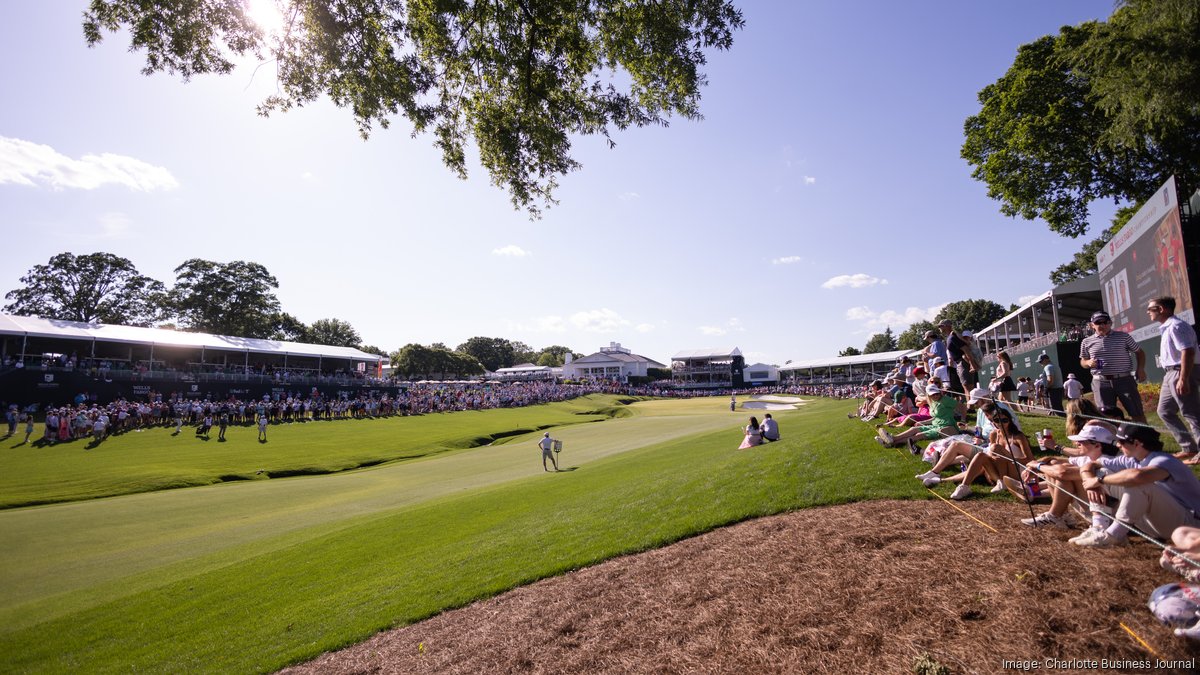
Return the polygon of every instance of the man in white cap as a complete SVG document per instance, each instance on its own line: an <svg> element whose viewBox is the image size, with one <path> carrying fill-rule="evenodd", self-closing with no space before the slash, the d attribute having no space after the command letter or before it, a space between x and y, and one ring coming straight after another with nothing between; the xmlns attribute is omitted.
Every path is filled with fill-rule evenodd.
<svg viewBox="0 0 1200 675"><path fill-rule="evenodd" d="M1083 388L1081 384L1074 373L1069 373L1064 384L1064 391L1067 401L1077 400L1082 397Z"/></svg>
<svg viewBox="0 0 1200 675"><path fill-rule="evenodd" d="M554 442L549 432L545 432L538 444L542 451L543 466L545 471L550 471L546 464L546 460L549 459L553 465L556 472L559 470L553 452L553 446Z"/></svg>

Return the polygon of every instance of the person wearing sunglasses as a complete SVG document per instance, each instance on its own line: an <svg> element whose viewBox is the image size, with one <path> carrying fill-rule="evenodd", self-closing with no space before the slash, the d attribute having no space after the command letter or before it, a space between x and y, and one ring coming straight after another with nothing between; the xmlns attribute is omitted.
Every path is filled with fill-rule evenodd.
<svg viewBox="0 0 1200 675"><path fill-rule="evenodd" d="M1111 316L1103 311L1096 311L1091 318L1091 324L1096 333L1083 339L1080 346L1080 365L1091 370L1093 395L1103 414L1110 417L1123 418L1118 407L1118 401L1132 420L1144 424L1146 420L1136 383L1146 381L1145 364L1145 353L1131 335L1122 331L1113 330Z"/></svg>
<svg viewBox="0 0 1200 675"><path fill-rule="evenodd" d="M1200 525L1200 481L1189 467L1176 457L1164 452L1159 432L1148 426L1126 423L1117 428L1116 441L1122 455L1115 457L1103 457L1079 467L1083 487L1094 505L1102 505L1109 496L1117 500L1113 524L1085 539L1076 538L1073 543L1090 547L1109 547L1127 544L1129 525L1150 536L1167 540L1176 528L1182 526L1195 527Z"/></svg>
<svg viewBox="0 0 1200 675"><path fill-rule="evenodd" d="M1160 362L1165 371L1157 408L1158 414L1181 447L1181 452L1177 456L1189 465L1200 463L1200 376L1200 368L1195 367L1200 360L1200 353L1197 349L1197 335L1191 325L1175 316L1176 302L1173 297L1160 297L1151 301L1146 308L1149 317L1160 324L1161 335L1160 350Z"/></svg>

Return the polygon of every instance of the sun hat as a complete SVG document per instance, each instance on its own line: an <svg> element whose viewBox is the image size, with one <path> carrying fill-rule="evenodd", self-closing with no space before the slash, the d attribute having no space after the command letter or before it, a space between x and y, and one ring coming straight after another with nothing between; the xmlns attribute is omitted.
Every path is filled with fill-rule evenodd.
<svg viewBox="0 0 1200 675"><path fill-rule="evenodd" d="M1112 444L1115 442L1115 437L1112 431L1104 427L1097 424L1091 424L1083 427L1079 434L1067 436L1071 441L1093 441L1101 443Z"/></svg>

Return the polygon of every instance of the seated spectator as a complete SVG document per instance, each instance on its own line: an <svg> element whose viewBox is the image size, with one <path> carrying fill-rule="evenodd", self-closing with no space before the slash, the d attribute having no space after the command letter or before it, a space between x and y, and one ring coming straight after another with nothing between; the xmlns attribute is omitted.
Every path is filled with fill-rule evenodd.
<svg viewBox="0 0 1200 675"><path fill-rule="evenodd" d="M1168 571L1174 572L1181 575L1190 582L1200 583L1200 528L1182 526L1174 530L1171 536L1171 547L1164 550L1160 559L1161 566Z"/></svg>
<svg viewBox="0 0 1200 675"><path fill-rule="evenodd" d="M773 419L771 413L766 413L761 426L761 437L764 442L772 442L780 440L779 430L777 422Z"/></svg>
<svg viewBox="0 0 1200 675"><path fill-rule="evenodd" d="M1151 536L1167 539L1176 528L1200 526L1196 513L1200 511L1200 482L1192 471L1178 459L1162 451L1163 446L1159 432L1149 427L1127 423L1120 426L1116 435L1117 444L1122 454L1116 457L1104 457L1086 464L1079 469L1094 509L1103 509L1106 496L1117 500L1113 524L1084 538L1077 538L1073 543L1090 547L1107 547L1127 544L1129 525Z"/></svg>
<svg viewBox="0 0 1200 675"><path fill-rule="evenodd" d="M1020 498L1027 501L1030 497L1025 486L1032 480L1040 479L1039 473L1045 476L1047 489L1051 492L1051 505L1049 510L1032 518L1023 519L1021 523L1031 526L1052 526L1064 529L1068 527L1067 514L1072 504L1086 499L1079 467L1106 457L1113 457L1119 454L1111 425L1101 421L1093 421L1076 434L1067 437L1076 444L1075 450L1067 450L1072 456L1065 458L1045 458L1031 463L1022 476L1023 483L1004 481L1010 490ZM1099 511L1093 511L1091 527L1081 537L1093 531L1106 529L1111 523L1111 518Z"/></svg>
<svg viewBox="0 0 1200 675"><path fill-rule="evenodd" d="M971 493L970 483L983 474L994 484L992 492L1005 490L1004 476L1019 477L1019 471L1014 461L1025 464L1033 454L1027 438L1014 423L1014 418L1009 410L989 405L989 418L994 427L988 436L986 445L958 441L951 444L942 454L931 470L916 476L928 487L944 482L960 482L950 497L959 500L967 498ZM966 469L944 480L939 474L957 462L966 462Z"/></svg>
<svg viewBox="0 0 1200 675"><path fill-rule="evenodd" d="M932 417L929 422L902 432L894 437L883 427L877 428L877 433L887 447L893 447L905 443L914 454L920 454L915 444L915 439L933 440L957 432L955 416L959 403L954 397L944 394L940 386L930 383L926 388L926 395L929 400Z"/></svg>
<svg viewBox="0 0 1200 675"><path fill-rule="evenodd" d="M760 426L756 417L751 416L748 425L743 428L744 436L743 440L738 449L745 449L757 446L762 443L762 438Z"/></svg>

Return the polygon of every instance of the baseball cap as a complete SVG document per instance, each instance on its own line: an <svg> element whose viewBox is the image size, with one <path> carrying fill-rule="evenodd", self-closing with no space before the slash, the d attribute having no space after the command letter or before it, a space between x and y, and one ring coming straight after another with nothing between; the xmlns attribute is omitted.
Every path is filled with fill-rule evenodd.
<svg viewBox="0 0 1200 675"><path fill-rule="evenodd" d="M1091 323L1095 323L1098 321L1111 321L1111 317L1107 312L1101 311L1097 311L1091 316L1090 321Z"/></svg>
<svg viewBox="0 0 1200 675"><path fill-rule="evenodd" d="M1074 373L1070 373L1067 375L1067 379L1077 379L1075 374Z"/></svg>
<svg viewBox="0 0 1200 675"><path fill-rule="evenodd" d="M974 333L970 330L963 330L961 333L961 337L966 338L973 337Z"/></svg>
<svg viewBox="0 0 1200 675"><path fill-rule="evenodd" d="M943 391L935 384L927 384L925 390L926 395L940 394Z"/></svg>
<svg viewBox="0 0 1200 675"><path fill-rule="evenodd" d="M1045 352L1041 352L1038 357L1038 361L1046 360L1050 360L1050 359L1049 355Z"/></svg>
<svg viewBox="0 0 1200 675"><path fill-rule="evenodd" d="M1133 424L1126 423L1120 425L1116 434L1116 440L1127 441L1139 440L1146 444L1152 444L1158 441L1160 437L1160 433L1149 427Z"/></svg>
<svg viewBox="0 0 1200 675"><path fill-rule="evenodd" d="M1071 435L1067 437L1073 441L1093 441L1101 443L1111 444L1115 442L1115 437L1112 431L1102 426L1094 424L1084 426L1078 435Z"/></svg>
<svg viewBox="0 0 1200 675"><path fill-rule="evenodd" d="M967 404L972 405L982 400L991 399L992 393L987 388L977 387L971 391Z"/></svg>

